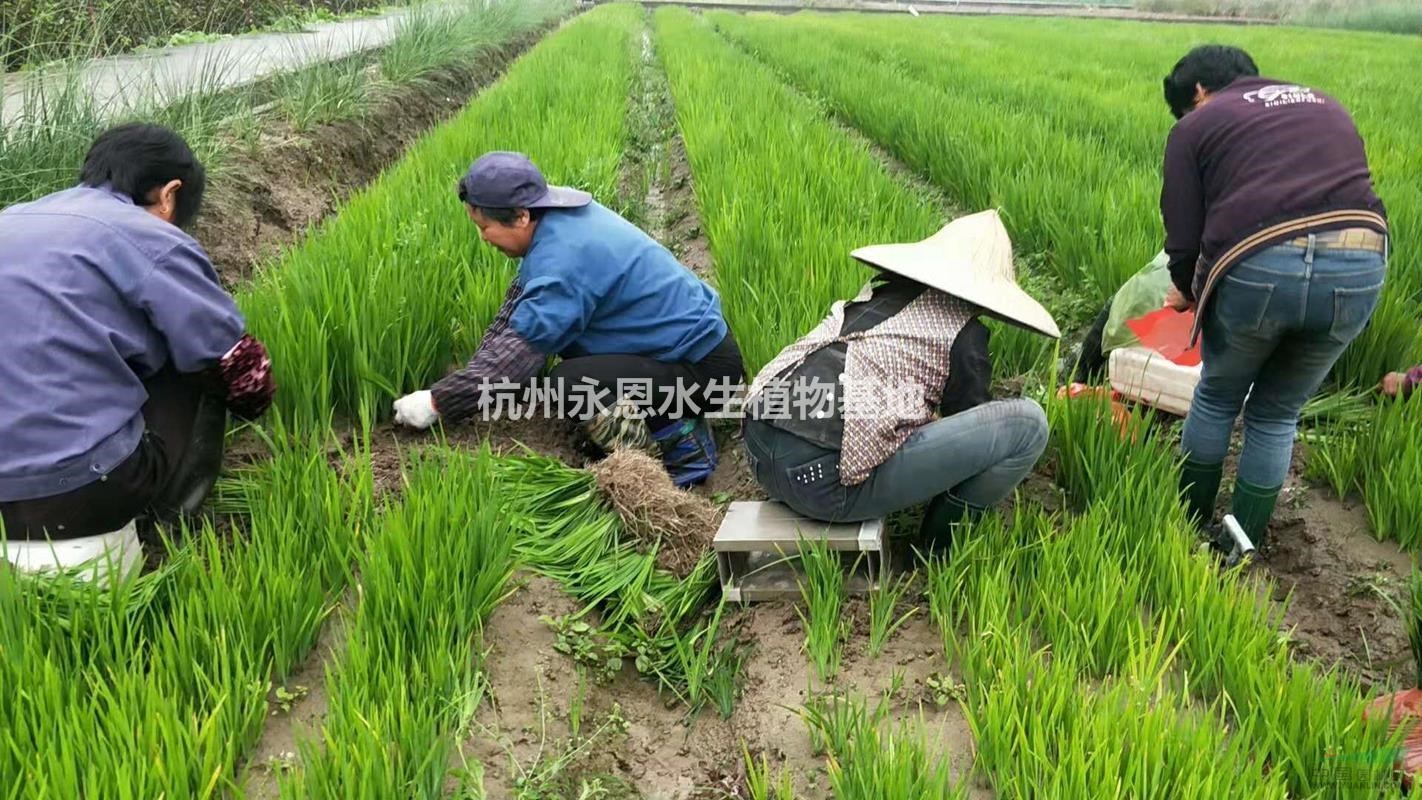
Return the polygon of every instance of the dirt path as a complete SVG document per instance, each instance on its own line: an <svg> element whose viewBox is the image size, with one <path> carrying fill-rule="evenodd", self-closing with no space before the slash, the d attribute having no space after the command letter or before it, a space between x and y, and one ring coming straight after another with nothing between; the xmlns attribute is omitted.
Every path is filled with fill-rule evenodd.
<svg viewBox="0 0 1422 800"><path fill-rule="evenodd" d="M273 687L268 698L271 711L261 737L247 755L245 770L246 796L250 800L274 800L280 796L280 776L297 764L300 742L318 740L328 707L324 669L345 649L345 630L343 613L351 609L345 608L334 613L322 627L316 646L307 657L282 684Z"/></svg>
<svg viewBox="0 0 1422 800"><path fill-rule="evenodd" d="M742 749L791 770L804 800L829 797L822 756L816 753L796 710L815 692L822 690L800 648L804 637L794 608L787 604L763 604L738 611L729 623L756 644L744 671L744 690L729 720L709 708L687 721L684 706L668 704L628 665L606 686L580 676L572 660L554 651L555 635L539 618L574 613L578 605L547 580L531 576L526 586L496 609L485 637L492 651L486 667L493 698L476 719L480 730L465 744L465 755L484 764L489 797L576 797L582 785L597 782L614 797L653 800L709 800L740 791L743 776ZM972 736L956 705L940 710L932 701L927 679L947 672L937 631L922 610L892 637L879 659L864 655L866 639L860 630L845 644L845 660L835 689L872 698L887 690L897 678L901 685L892 702L895 719L923 719L922 733L960 778L972 762ZM581 704L578 726L583 738L571 744L573 709ZM863 604L851 602L851 614L864 617ZM975 785L972 797L992 796ZM528 796L515 788L521 780Z"/></svg>
<svg viewBox="0 0 1422 800"><path fill-rule="evenodd" d="M1411 686L1415 674L1402 610L1410 606L1408 587L1412 559L1392 541L1379 541L1373 537L1365 508L1360 503L1340 500L1329 491L1308 485L1295 469L1286 483L1271 528L1269 545L1259 563L1277 583L1273 600L1288 603L1283 622L1297 655L1329 665L1336 663L1360 680L1368 691L1391 691Z"/></svg>

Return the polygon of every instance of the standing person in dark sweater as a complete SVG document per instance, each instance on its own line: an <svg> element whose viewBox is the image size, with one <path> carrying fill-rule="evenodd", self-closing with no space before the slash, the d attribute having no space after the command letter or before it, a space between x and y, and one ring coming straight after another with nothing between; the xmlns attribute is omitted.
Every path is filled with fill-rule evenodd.
<svg viewBox="0 0 1422 800"><path fill-rule="evenodd" d="M1388 228L1383 204L1375 194L1362 140L1349 114L1335 99L1311 87L1260 77L1252 58L1237 48L1205 45L1184 56L1164 82L1164 96L1177 121L1166 143L1161 204L1173 285L1165 304L1180 310L1198 308L1192 343L1202 337L1203 373L1184 427L1182 447L1186 459L1180 481L1190 513L1203 526L1211 522L1233 424L1243 410L1244 440L1231 511L1254 542L1261 544L1289 467L1300 409L1371 317L1385 278Z"/></svg>
<svg viewBox="0 0 1422 800"><path fill-rule="evenodd" d="M739 349L724 319L718 294L648 235L580 190L548 185L540 171L521 153L491 152L478 159L458 185L458 194L483 240L521 263L502 305L468 364L425 389L403 396L394 403L396 423L424 429L438 421L457 422L497 410L504 400L538 387L527 384L553 355L561 357L541 398L547 414L580 423L590 450L604 454L622 446L660 457L678 487L703 482L717 466L716 446L705 415L720 410L743 381L744 369Z"/></svg>
<svg viewBox="0 0 1422 800"><path fill-rule="evenodd" d="M1054 338L1060 334L1050 314L1015 284L1010 240L995 211L959 218L927 241L860 248L852 256L883 271L852 299L835 303L819 326L788 347L760 371L748 391L744 437L755 478L770 496L808 518L832 522L868 520L928 502L919 542L929 550L948 546L955 525L1008 498L1043 453L1049 436L1042 408L1027 397L992 401L988 329L977 317L987 314Z"/></svg>

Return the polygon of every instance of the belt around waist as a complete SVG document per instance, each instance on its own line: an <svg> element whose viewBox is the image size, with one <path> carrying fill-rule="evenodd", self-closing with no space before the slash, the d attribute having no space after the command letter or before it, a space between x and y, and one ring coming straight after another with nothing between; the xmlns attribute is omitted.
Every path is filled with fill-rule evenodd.
<svg viewBox="0 0 1422 800"><path fill-rule="evenodd" d="M1313 235L1315 249L1334 250L1359 250L1382 253L1386 252L1386 236L1369 228L1348 228L1324 232ZM1308 248L1310 236L1305 235L1283 242L1282 244Z"/></svg>

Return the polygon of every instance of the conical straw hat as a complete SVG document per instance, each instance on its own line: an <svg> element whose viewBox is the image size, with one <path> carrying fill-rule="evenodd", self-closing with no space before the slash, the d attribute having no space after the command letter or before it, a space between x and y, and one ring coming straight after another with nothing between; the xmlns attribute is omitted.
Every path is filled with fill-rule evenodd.
<svg viewBox="0 0 1422 800"><path fill-rule="evenodd" d="M917 281L927 286L970 302L1006 321L1054 338L1060 338L1060 332L1050 313L1017 285L1009 236L997 212L989 210L955 219L930 238L914 243L873 245L855 249L851 255L858 260Z"/></svg>

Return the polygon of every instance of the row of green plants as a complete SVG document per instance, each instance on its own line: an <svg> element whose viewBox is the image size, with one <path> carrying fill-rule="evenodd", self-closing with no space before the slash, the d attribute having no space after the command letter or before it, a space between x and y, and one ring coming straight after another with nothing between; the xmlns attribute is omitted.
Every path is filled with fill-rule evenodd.
<svg viewBox="0 0 1422 800"><path fill-rule="evenodd" d="M1417 487L1422 485L1422 414L1422 399L1380 402L1361 425L1328 425L1310 437L1306 475L1311 479L1327 484L1340 497L1358 496L1365 503L1373 532L1377 537L1396 540L1413 553L1422 547L1422 531L1417 524L1422 518L1422 496Z"/></svg>
<svg viewBox="0 0 1422 800"><path fill-rule="evenodd" d="M133 80L122 99L95 98L81 62L66 62L29 77L18 78L0 100L7 124L0 126L0 207L31 199L74 184L83 156L95 137L109 125L128 118L162 123L182 133L209 171L210 183L219 186L232 152L260 150L263 132L277 118L299 133L340 120L358 118L397 91L422 82L438 69L482 70L521 38L569 9L567 0L485 3L480 0L461 0L455 4L413 8L402 17L391 40L377 51L318 63L239 88L227 89L228 75L241 66L218 54L209 59L192 79L182 97L172 101L157 71Z"/></svg>
<svg viewBox="0 0 1422 800"><path fill-rule="evenodd" d="M242 790L244 755L259 738L268 715L268 695L314 646L320 627L352 580L351 560L362 548L373 509L371 472L365 454L351 453L352 470L337 473L328 463L326 441L301 439L275 444L270 458L225 480L220 489L220 508L237 516L191 530L175 531L174 555L159 570L123 581L110 590L72 577L31 577L0 569L0 707L0 795L8 798L149 797L218 797Z"/></svg>
<svg viewBox="0 0 1422 800"><path fill-rule="evenodd" d="M580 18L525 56L463 112L414 143L406 158L349 201L342 210L261 272L237 298L253 332L270 347L278 386L276 413L303 429L330 428L333 418L388 417L391 401L403 393L424 387L469 357L514 273L512 261L481 243L454 190L455 184L476 157L489 150L525 151L553 182L578 186L605 200L613 196L626 132L626 96L633 74L633 32L640 18L632 7L612 7Z"/></svg>
<svg viewBox="0 0 1422 800"><path fill-rule="evenodd" d="M1057 562L1076 578L1052 587L1067 604L1060 615L1033 590L1013 615L1026 618L1051 646L1053 657L1068 648L1079 663L1095 665L1095 676L1102 679L1129 671L1110 658L1123 645L1118 627L1144 626L1125 636L1129 652L1169 653L1174 684L1190 713L1211 708L1271 782L1279 778L1291 797L1372 797L1390 787L1391 761L1380 757L1365 764L1366 779L1341 783L1330 769L1344 757L1387 751L1383 727L1363 723L1364 691L1355 679L1335 667L1295 660L1281 628L1284 606L1273 603L1269 577L1259 571L1222 570L1214 557L1198 550L1194 533L1177 500L1173 444L1136 417L1123 430L1109 422L1112 413L1105 404L1077 399L1048 402L1055 476L1082 513L1055 527L1078 561ZM1049 527L1039 526L1037 534L1016 532L1014 554L1037 580L1025 582L1020 572L1007 585L1040 587L1042 571L1060 577L1065 572L1051 567L1064 544L1047 540ZM1140 617L1110 621L1122 596L1137 603ZM944 593L937 605L941 622L944 602L957 595ZM997 565L1005 560L988 554L985 562ZM953 559L970 557L967 547Z"/></svg>
<svg viewBox="0 0 1422 800"><path fill-rule="evenodd" d="M345 648L327 668L327 708L318 736L300 742L300 768L282 778L282 797L343 799L443 796L450 779L482 793L482 766L463 760L460 747L486 688L480 670L483 624L504 596L515 565L514 531L500 513L494 458L485 447L482 451L430 450L419 453L406 468L400 502L379 518L365 547L355 558L358 585L356 605L347 622Z"/></svg>
<svg viewBox="0 0 1422 800"><path fill-rule="evenodd" d="M1422 228L1422 203L1416 147L1407 140L1408 120L1422 98L1415 90L1394 88L1395 77L1410 71L1413 51L1387 36L1303 31L1233 30L1062 20L905 20L853 15L715 15L715 24L727 36L800 86L959 201L974 207L1001 206L1019 248L1040 256L1051 275L1084 303L1055 304L1069 322L1084 321L1159 249L1163 237L1158 208L1161 151L1171 120L1159 96L1160 78L1193 43L1223 39L1250 49L1266 75L1306 83L1337 96L1356 116L1396 235L1387 290L1372 324L1334 371L1337 383L1357 387L1374 386L1384 372L1422 357L1422 337L1415 323L1413 300L1422 289L1422 272L1409 233Z"/></svg>
<svg viewBox="0 0 1422 800"><path fill-rule="evenodd" d="M852 298L873 273L848 256L853 248L880 241L910 241L928 236L942 224L945 214L927 197L910 193L876 163L866 145L848 139L826 123L814 104L793 92L752 59L725 46L705 21L682 10L660 8L654 16L654 43L674 94L676 116L693 172L696 201L714 260L725 312L744 354L748 373L754 373L785 345L818 323L835 300Z"/></svg>

